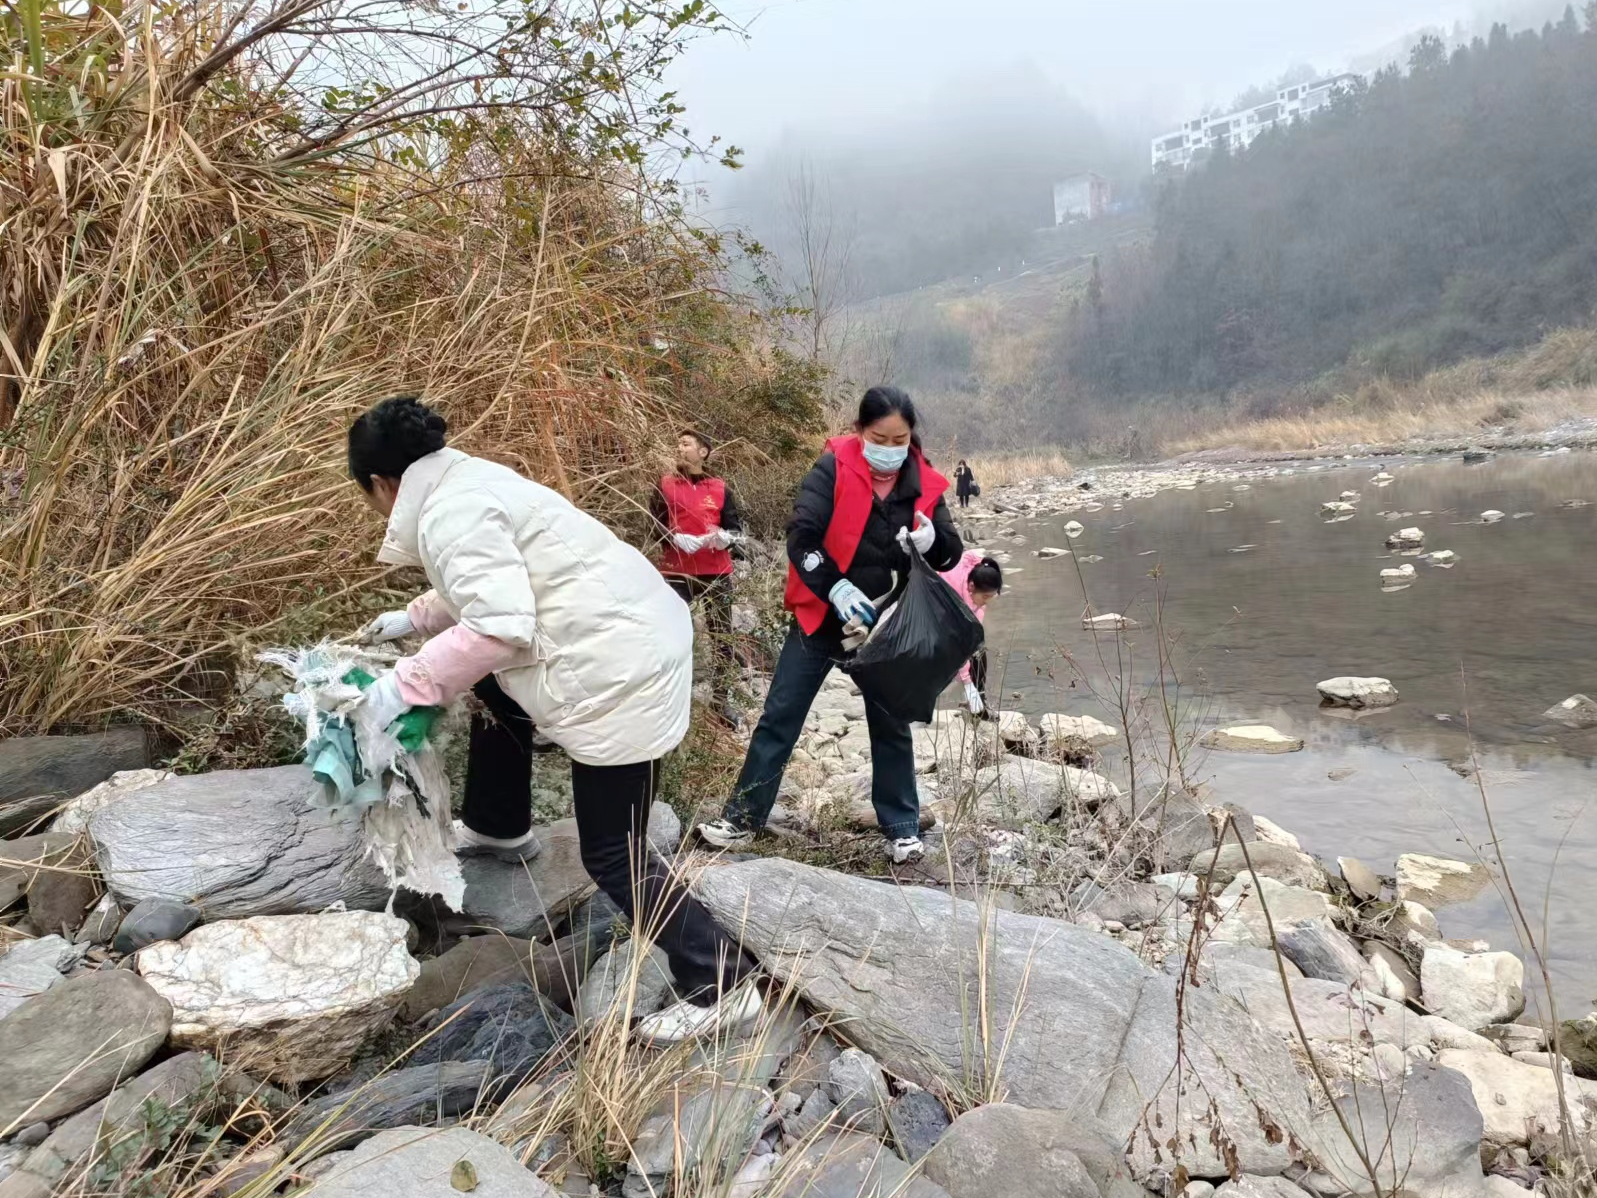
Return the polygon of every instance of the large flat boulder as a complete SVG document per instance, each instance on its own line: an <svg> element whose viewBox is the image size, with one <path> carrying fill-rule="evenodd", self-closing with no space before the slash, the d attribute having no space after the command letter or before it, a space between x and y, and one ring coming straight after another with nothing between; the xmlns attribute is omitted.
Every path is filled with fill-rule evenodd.
<svg viewBox="0 0 1597 1198"><path fill-rule="evenodd" d="M1005 1103L978 1107L956 1119L925 1159L924 1175L947 1190L951 1198L986 1198L994 1193L994 1179L1001 1179L1004 1198L1143 1198L1145 1191L1129 1176L1118 1144L1090 1119L1057 1111L1030 1110Z"/></svg>
<svg viewBox="0 0 1597 1198"><path fill-rule="evenodd" d="M149 762L145 731L141 726L125 725L85 735L11 737L0 742L0 812L21 801L47 795L59 802L86 791L119 771L146 768Z"/></svg>
<svg viewBox="0 0 1597 1198"><path fill-rule="evenodd" d="M75 977L29 999L0 1021L0 1055L5 1081L0 1087L0 1128L26 1115L24 1122L53 1121L105 1096L121 1081L137 1072L165 1041L172 1023L171 1005L140 978L125 970L106 970Z"/></svg>
<svg viewBox="0 0 1597 1198"><path fill-rule="evenodd" d="M443 930L453 935L495 931L516 938L547 939L580 899L594 886L582 863L576 821L570 817L535 829L542 848L538 855L527 862L509 862L487 855L468 856L460 860L466 886L461 912L446 912L438 902Z"/></svg>
<svg viewBox="0 0 1597 1198"><path fill-rule="evenodd" d="M410 1126L383 1131L339 1159L337 1164L318 1179L312 1189L317 1198L458 1198L464 1192L475 1198L557 1198L554 1190L523 1165L511 1151L480 1133L461 1127L441 1128Z"/></svg>
<svg viewBox="0 0 1597 1198"><path fill-rule="evenodd" d="M172 1042L183 1047L225 1050L229 1059L274 1080L297 1082L329 1076L347 1064L366 1040L392 1020L401 998L418 976L420 967L406 949L408 924L394 916L361 910L257 918L204 925L177 941L161 941L141 951L136 959L141 975L173 1008Z"/></svg>
<svg viewBox="0 0 1597 1198"><path fill-rule="evenodd" d="M1121 944L1083 928L977 905L922 888L893 887L771 858L705 870L696 888L713 915L782 981L795 985L810 1006L838 1020L852 1040L897 1074L924 1086L939 1081L998 1082L1017 1106L1090 1113L1124 1144L1139 1176L1150 1176L1169 1155L1161 1145L1174 1134L1189 1148L1185 1160L1194 1176L1225 1172L1225 1136L1245 1170L1266 1174L1282 1170L1292 1159L1291 1137L1308 1134L1307 1090L1283 1044L1257 1027L1237 1005L1202 988L1184 993L1185 1060L1178 1069L1176 978L1154 974ZM1177 1095L1204 1094L1201 1103Z"/></svg>
<svg viewBox="0 0 1597 1198"><path fill-rule="evenodd" d="M305 767L291 766L175 777L132 791L92 815L88 827L108 889L125 908L152 897L194 904L211 920L320 911L339 901L351 908L379 910L388 902L389 888L379 868L362 858L358 819L310 805L322 786Z"/></svg>

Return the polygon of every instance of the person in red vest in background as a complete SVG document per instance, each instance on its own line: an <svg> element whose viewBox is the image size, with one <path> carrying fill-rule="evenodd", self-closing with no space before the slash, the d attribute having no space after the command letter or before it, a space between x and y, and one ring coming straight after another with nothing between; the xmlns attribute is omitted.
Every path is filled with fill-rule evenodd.
<svg viewBox="0 0 1597 1198"><path fill-rule="evenodd" d="M659 566L668 583L689 605L702 600L706 631L710 639L715 667L713 684L723 717L735 723L732 688L736 677L736 661L731 632L733 549L742 538L743 527L734 496L726 481L706 472L712 446L709 437L693 429L682 431L677 438L676 469L661 478L652 500L652 515L663 531L664 539Z"/></svg>
<svg viewBox="0 0 1597 1198"><path fill-rule="evenodd" d="M958 564L964 546L943 498L949 481L932 468L920 449L914 403L902 390L883 386L865 392L853 433L830 440L825 452L803 481L787 531L789 566L785 605L794 616L738 780L721 819L698 826L700 838L720 848L747 847L771 814L784 772L813 701L831 668L842 659L845 631L874 625L878 609L907 576L910 543L936 571L948 570ZM891 860L898 865L923 855L910 725L866 699L866 715L871 747L873 807Z"/></svg>

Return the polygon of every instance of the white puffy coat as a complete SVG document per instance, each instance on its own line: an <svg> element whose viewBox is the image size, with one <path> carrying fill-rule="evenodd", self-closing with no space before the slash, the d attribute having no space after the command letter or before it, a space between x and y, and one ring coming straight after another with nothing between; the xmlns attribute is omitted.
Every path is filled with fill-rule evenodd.
<svg viewBox="0 0 1597 1198"><path fill-rule="evenodd" d="M657 759L681 742L690 722L693 626L688 608L644 556L557 493L498 464L447 448L415 461L404 473L379 557L383 563L422 566L444 607L466 628L525 650L522 661L495 672L501 688L527 712L541 732L585 765L618 765Z"/></svg>

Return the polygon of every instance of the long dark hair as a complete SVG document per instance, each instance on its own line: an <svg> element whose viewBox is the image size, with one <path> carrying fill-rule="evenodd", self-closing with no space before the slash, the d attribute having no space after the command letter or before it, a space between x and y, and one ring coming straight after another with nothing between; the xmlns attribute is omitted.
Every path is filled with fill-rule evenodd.
<svg viewBox="0 0 1597 1198"><path fill-rule="evenodd" d="M993 557L983 557L971 570L968 575L968 584L971 590L997 594L1002 592L1003 585L1002 572L999 564Z"/></svg>
<svg viewBox="0 0 1597 1198"><path fill-rule="evenodd" d="M445 447L446 419L426 406L416 395L401 395L382 400L356 419L348 431L348 464L351 477L367 492L372 492L372 477L401 478L410 465L419 459Z"/></svg>
<svg viewBox="0 0 1597 1198"><path fill-rule="evenodd" d="M912 400L907 393L897 387L883 385L873 387L865 392L860 402L855 428L861 430L885 417L896 414L903 418L911 430L911 443L917 451L921 449L921 442L918 430L918 413Z"/></svg>

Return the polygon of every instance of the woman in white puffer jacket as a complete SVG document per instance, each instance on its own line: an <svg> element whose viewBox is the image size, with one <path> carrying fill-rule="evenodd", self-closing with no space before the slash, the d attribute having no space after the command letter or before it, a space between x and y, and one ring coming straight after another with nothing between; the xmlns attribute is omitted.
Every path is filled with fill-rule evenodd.
<svg viewBox="0 0 1597 1198"><path fill-rule="evenodd" d="M530 786L534 728L571 757L574 804L584 865L597 883L630 917L640 895L643 921L666 952L685 1001L649 1019L639 1031L650 1040L679 1040L753 1017L760 1000L751 985L727 994L753 967L647 847L647 827L661 760L687 733L691 701L693 633L689 610L644 556L561 496L501 465L445 446L446 421L412 396L384 400L354 422L349 432L349 470L373 507L389 519L379 561L422 568L433 588L403 610L383 614L367 630L372 640L392 640L420 632L431 639L370 686L366 698L383 727L410 707L446 703L472 689L493 716L473 718L465 797L456 835L462 850L525 860L540 848L531 827Z"/></svg>

